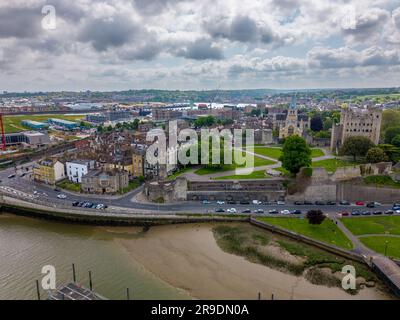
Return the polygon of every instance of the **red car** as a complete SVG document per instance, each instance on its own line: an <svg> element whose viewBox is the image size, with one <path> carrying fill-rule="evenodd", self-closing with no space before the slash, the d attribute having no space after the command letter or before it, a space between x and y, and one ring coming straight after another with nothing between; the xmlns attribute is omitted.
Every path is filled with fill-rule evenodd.
<svg viewBox="0 0 400 320"><path fill-rule="evenodd" d="M366 204L362 201L357 201L356 204L358 206L363 206Z"/></svg>
<svg viewBox="0 0 400 320"><path fill-rule="evenodd" d="M339 213L343 216L349 216L350 215L349 212L344 211L344 212Z"/></svg>

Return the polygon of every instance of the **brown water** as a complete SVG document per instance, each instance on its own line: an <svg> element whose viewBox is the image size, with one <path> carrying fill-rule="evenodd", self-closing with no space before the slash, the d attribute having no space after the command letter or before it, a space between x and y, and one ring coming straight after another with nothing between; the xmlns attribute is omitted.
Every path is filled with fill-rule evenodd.
<svg viewBox="0 0 400 320"><path fill-rule="evenodd" d="M255 299L260 291L263 298L270 298L272 293L278 299L388 299L387 295L375 289L364 289L356 296L349 295L340 289L313 285L303 278L290 275L250 262L241 257L225 253L217 246L212 233L212 225L187 225L154 227L144 234L141 228L118 228L71 225L18 217L9 215L0 215L0 299L36 299L35 280L40 279L42 266L48 264L56 266L58 286L72 280L72 262L76 264L78 283L88 286L88 270L92 271L95 291L111 299L124 299L127 286L135 299L185 299L189 298L212 299Z"/></svg>

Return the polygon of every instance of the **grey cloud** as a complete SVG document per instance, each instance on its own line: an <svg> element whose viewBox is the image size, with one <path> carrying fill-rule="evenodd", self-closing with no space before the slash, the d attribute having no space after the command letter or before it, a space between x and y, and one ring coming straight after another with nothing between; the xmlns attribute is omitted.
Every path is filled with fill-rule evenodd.
<svg viewBox="0 0 400 320"><path fill-rule="evenodd" d="M223 59L223 55L222 50L214 45L211 40L207 39L198 39L192 43L188 44L186 48L178 51L177 56L185 57L185 58L197 60L205 60L209 59L214 60L218 60Z"/></svg>
<svg viewBox="0 0 400 320"><path fill-rule="evenodd" d="M157 57L158 55L162 50L162 46L160 45L155 41L151 42L149 40L149 42L141 45L137 44L136 44L134 48L130 48L122 51L118 53L118 57L123 60L151 60Z"/></svg>
<svg viewBox="0 0 400 320"><path fill-rule="evenodd" d="M37 37L42 31L41 25L41 21L43 17L41 11L41 7L29 8L10 8L4 7L0 9L0 38L9 38L13 37L18 38L28 38Z"/></svg>
<svg viewBox="0 0 400 320"><path fill-rule="evenodd" d="M96 19L91 20L85 24L78 38L80 42L90 42L96 51L104 51L111 47L119 47L134 39L143 31L141 26L132 21L128 16L122 15L116 15L110 18Z"/></svg>
<svg viewBox="0 0 400 320"><path fill-rule="evenodd" d="M158 15L162 13L168 7L178 3L188 1L193 1L191 0L133 0L133 4L137 11L143 14L148 15Z"/></svg>
<svg viewBox="0 0 400 320"><path fill-rule="evenodd" d="M400 30L400 7L398 8L397 9L393 11L392 16L395 24L398 29Z"/></svg>

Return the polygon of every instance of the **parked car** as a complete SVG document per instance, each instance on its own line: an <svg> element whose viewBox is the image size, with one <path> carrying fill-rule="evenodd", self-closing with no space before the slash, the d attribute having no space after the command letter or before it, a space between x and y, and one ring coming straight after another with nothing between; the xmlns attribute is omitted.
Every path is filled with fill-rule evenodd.
<svg viewBox="0 0 400 320"><path fill-rule="evenodd" d="M398 202L397 202L393 204L393 207L400 207L400 203Z"/></svg>
<svg viewBox="0 0 400 320"><path fill-rule="evenodd" d="M58 193L57 198L61 199L65 199L68 197L64 194L59 194Z"/></svg>
<svg viewBox="0 0 400 320"><path fill-rule="evenodd" d="M217 204L222 205L226 204L225 203L224 201L217 201Z"/></svg>
<svg viewBox="0 0 400 320"><path fill-rule="evenodd" d="M361 212L357 210L353 210L355 211L352 211L351 215L354 216L360 216L361 214Z"/></svg>
<svg viewBox="0 0 400 320"><path fill-rule="evenodd" d="M285 202L283 201L277 201L277 205L285 205Z"/></svg>
<svg viewBox="0 0 400 320"><path fill-rule="evenodd" d="M207 200L203 200L202 203L203 204L211 204L211 202Z"/></svg>
<svg viewBox="0 0 400 320"><path fill-rule="evenodd" d="M345 211L339 213L343 216L348 216L351 214L349 212Z"/></svg>
<svg viewBox="0 0 400 320"><path fill-rule="evenodd" d="M243 200L239 202L241 203L240 204L244 205L248 205L251 203L247 200Z"/></svg>
<svg viewBox="0 0 400 320"><path fill-rule="evenodd" d="M367 207L370 208L375 208L375 203L373 202L369 202L368 204L367 202Z"/></svg>
<svg viewBox="0 0 400 320"><path fill-rule="evenodd" d="M237 213L237 209L235 208L229 208L231 209L227 209L228 214L229 213L233 213L231 214Z"/></svg>
<svg viewBox="0 0 400 320"><path fill-rule="evenodd" d="M76 207L80 204L78 203L80 202L76 201L72 203L72 206Z"/></svg>
<svg viewBox="0 0 400 320"><path fill-rule="evenodd" d="M267 212L270 214L278 214L279 213L278 210L274 209L272 209Z"/></svg>
<svg viewBox="0 0 400 320"><path fill-rule="evenodd" d="M341 200L343 201L340 201L340 205L349 206L350 204L351 203L345 200Z"/></svg>
<svg viewBox="0 0 400 320"><path fill-rule="evenodd" d="M241 212L243 213L251 213L251 210L250 209L246 209Z"/></svg>
<svg viewBox="0 0 400 320"><path fill-rule="evenodd" d="M261 205L262 203L262 202L258 200L254 200L251 202L255 205Z"/></svg>
<svg viewBox="0 0 400 320"><path fill-rule="evenodd" d="M396 211L400 210L400 206L393 206L392 210Z"/></svg>
<svg viewBox="0 0 400 320"><path fill-rule="evenodd" d="M297 215L302 214L302 211L300 210L293 210L289 213Z"/></svg>
<svg viewBox="0 0 400 320"><path fill-rule="evenodd" d="M301 201L295 201L294 204L297 205L302 205L305 203Z"/></svg>
<svg viewBox="0 0 400 320"><path fill-rule="evenodd" d="M328 200L327 205L336 205L336 201L329 201Z"/></svg>
<svg viewBox="0 0 400 320"><path fill-rule="evenodd" d="M386 215L393 215L394 213L394 211L392 210L388 210L384 212Z"/></svg>
<svg viewBox="0 0 400 320"><path fill-rule="evenodd" d="M371 212L367 211L365 211L360 214L363 216L370 216L371 214Z"/></svg>
<svg viewBox="0 0 400 320"><path fill-rule="evenodd" d="M215 212L218 213L222 213L226 211L222 208L218 208L220 209L216 209Z"/></svg>
<svg viewBox="0 0 400 320"><path fill-rule="evenodd" d="M15 177L17 175L14 174L12 174L8 176L8 179L11 179Z"/></svg>
<svg viewBox="0 0 400 320"><path fill-rule="evenodd" d="M232 200L226 202L229 204L237 204L237 202Z"/></svg>
<svg viewBox="0 0 400 320"><path fill-rule="evenodd" d="M325 205L326 205L326 203L322 201L317 201L316 200L315 205L322 205L320 206Z"/></svg>
<svg viewBox="0 0 400 320"><path fill-rule="evenodd" d="M362 201L357 201L355 204L358 206L363 206L366 204Z"/></svg>
<svg viewBox="0 0 400 320"><path fill-rule="evenodd" d="M53 189L55 190L53 191L60 192L61 192L61 189L58 187L57 187Z"/></svg>
<svg viewBox="0 0 400 320"><path fill-rule="evenodd" d="M290 211L288 210L284 210L280 211L280 215L281 214L287 215L290 214Z"/></svg>
<svg viewBox="0 0 400 320"><path fill-rule="evenodd" d="M264 210L262 209L258 209L254 210L254 213L259 214L263 214L264 212Z"/></svg>
<svg viewBox="0 0 400 320"><path fill-rule="evenodd" d="M381 211L374 211L373 214L376 215L381 215L384 213Z"/></svg>
<svg viewBox="0 0 400 320"><path fill-rule="evenodd" d="M313 205L313 202L306 200L304 201L304 205Z"/></svg>

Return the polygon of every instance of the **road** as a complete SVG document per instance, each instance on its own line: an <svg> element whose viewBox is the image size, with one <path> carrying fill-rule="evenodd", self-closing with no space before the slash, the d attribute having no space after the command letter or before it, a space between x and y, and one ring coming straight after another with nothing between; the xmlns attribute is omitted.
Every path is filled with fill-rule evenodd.
<svg viewBox="0 0 400 320"><path fill-rule="evenodd" d="M162 213L168 212L185 213L213 213L218 209L222 208L226 211L229 208L236 208L238 213L248 209L253 213L257 209L263 209L267 214L269 210L276 209L277 211L299 209L304 213L311 209L320 209L329 215L336 216L338 212L347 211L351 211L355 209L366 211L380 210L385 211L391 208L391 204L381 206L379 209L366 209L368 208L353 205L349 206L333 205L296 205L292 204L278 205L274 205L238 204L224 204L220 205L215 202L206 205L199 201L186 201L177 203L169 204L142 203L135 200L135 195L141 192L141 187L132 192L124 196L118 197L106 197L102 196L67 193L67 200L58 199L57 196L60 192L55 191L52 187L31 181L29 174L20 178L21 173L26 172L26 167L31 169L32 163L24 165L22 170L19 166L16 172L14 168L10 168L0 171L1 186L7 186L11 188L27 194L34 195L40 200L54 204L59 204L61 208L66 205L71 206L73 202L77 201L81 202L86 201L105 204L111 207L135 209ZM15 178L7 178L12 174L16 174Z"/></svg>

